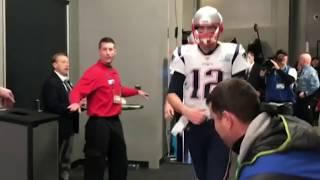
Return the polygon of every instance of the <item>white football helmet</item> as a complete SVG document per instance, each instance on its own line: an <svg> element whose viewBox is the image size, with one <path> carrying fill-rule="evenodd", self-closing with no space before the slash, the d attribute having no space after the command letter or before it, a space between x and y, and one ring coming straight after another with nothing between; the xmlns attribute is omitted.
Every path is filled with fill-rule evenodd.
<svg viewBox="0 0 320 180"><path fill-rule="evenodd" d="M200 8L195 14L192 20L192 32L194 37L195 43L205 46L209 47L217 43L220 34L223 30L223 20L221 14L214 8L209 6L205 6L205 7Z"/></svg>

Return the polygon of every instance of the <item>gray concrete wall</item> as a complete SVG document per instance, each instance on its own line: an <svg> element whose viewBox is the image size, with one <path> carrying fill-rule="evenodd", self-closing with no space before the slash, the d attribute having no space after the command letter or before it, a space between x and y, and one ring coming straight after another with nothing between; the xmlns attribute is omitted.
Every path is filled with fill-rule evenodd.
<svg viewBox="0 0 320 180"><path fill-rule="evenodd" d="M307 1L306 20L306 41L310 42L309 43L309 52L313 55L311 56L316 56L317 54L317 41L320 41L320 1L318 0L309 0ZM320 56L320 52L318 49L318 56Z"/></svg>
<svg viewBox="0 0 320 180"><path fill-rule="evenodd" d="M299 54L306 51L306 28L307 0L290 0L289 9L290 7L289 26L290 24L289 41L289 58L290 56L292 61L296 62L295 61L299 58Z"/></svg>
<svg viewBox="0 0 320 180"><path fill-rule="evenodd" d="M191 31L192 21L193 16L196 10L197 10L196 6L197 8L197 0L184 0L183 3L183 21L182 25L184 30L187 31Z"/></svg>
<svg viewBox="0 0 320 180"><path fill-rule="evenodd" d="M297 60L300 53L307 52L311 53L312 56L319 56L319 50L317 54L317 41L320 41L320 33L319 35L320 27L320 12L319 8L320 4L320 1L316 0L290 0L290 29L291 27L290 36L290 55Z"/></svg>
<svg viewBox="0 0 320 180"><path fill-rule="evenodd" d="M163 59L167 57L168 53L168 27L169 23L168 18L168 1L144 0L136 0L130 1L120 0L116 1L86 0L79 0L79 61L80 75L91 65L98 59L98 54L97 44L101 37L110 36L114 38L117 43L118 54L113 65L121 72L122 82L124 85L133 86L136 84L141 84L142 88L150 93L150 100L146 101L139 97L129 98L127 103L137 103L142 104L146 107L142 110L123 112L121 117L123 124L127 144L128 156L129 160L142 161L148 161L151 168L155 168L159 167L159 161L163 154L163 133L164 129L163 125L162 110L163 88L162 81L163 77L162 73Z"/></svg>
<svg viewBox="0 0 320 180"><path fill-rule="evenodd" d="M70 31L69 38L69 48L70 70L70 78L71 82L76 83L80 77L80 66L79 55L80 57L79 48L79 1L70 1L69 8L69 33ZM79 133L75 135L74 142L74 144L72 156L72 161L78 160L84 158L83 149L85 141L83 140L85 139L84 134L85 129L84 128L87 121L88 117L85 112L83 112L80 117L79 128Z"/></svg>
<svg viewBox="0 0 320 180"><path fill-rule="evenodd" d="M183 8L184 4L184 0L174 0L176 1L171 0L167 0L168 2L168 8L167 12L168 22L168 44L169 48L168 57L170 60L172 51L178 46L181 45L182 32L183 24L184 19L183 18L184 13L185 13ZM175 38L175 27L178 27L178 34L177 38Z"/></svg>
<svg viewBox="0 0 320 180"><path fill-rule="evenodd" d="M70 79L73 83L74 82L78 80L80 75L79 73L80 69L79 60L79 19L78 15L79 13L79 2L77 1L70 1L69 6L69 49L70 69Z"/></svg>

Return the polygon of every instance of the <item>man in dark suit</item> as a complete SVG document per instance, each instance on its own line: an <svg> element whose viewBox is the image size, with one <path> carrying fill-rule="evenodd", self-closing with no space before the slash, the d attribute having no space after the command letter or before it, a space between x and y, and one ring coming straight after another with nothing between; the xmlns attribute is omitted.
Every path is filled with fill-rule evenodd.
<svg viewBox="0 0 320 180"><path fill-rule="evenodd" d="M73 140L73 135L78 132L79 120L79 112L70 112L67 108L69 105L69 100L68 96L72 86L69 81L68 75L69 69L69 61L68 56L64 53L56 53L52 58L53 73L52 73L45 82L42 89L42 98L44 111L61 115L60 116L59 123L59 166L60 180L69 180L69 175L71 160L71 156Z"/></svg>
<svg viewBox="0 0 320 180"><path fill-rule="evenodd" d="M247 52L247 59L250 65L249 72L246 73L248 73L247 80L255 89L258 92L260 100L263 100L264 98L264 94L265 88L264 79L260 77L260 72L262 69L262 64L264 60L262 56L261 48L260 47L259 42L260 41L256 40L254 42L248 45Z"/></svg>

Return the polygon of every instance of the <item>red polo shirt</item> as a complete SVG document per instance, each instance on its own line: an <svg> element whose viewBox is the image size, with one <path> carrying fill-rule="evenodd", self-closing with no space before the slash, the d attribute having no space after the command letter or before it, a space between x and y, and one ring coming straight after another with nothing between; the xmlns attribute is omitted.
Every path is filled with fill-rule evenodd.
<svg viewBox="0 0 320 180"><path fill-rule="evenodd" d="M113 67L108 67L99 61L97 63L88 68L79 81L74 87L70 94L70 103L79 103L81 99L87 97L87 113L89 116L104 117L108 117L115 116L120 114L122 109L120 104L114 103L114 97L115 95L124 97L133 96L138 94L138 90L122 86L119 74L117 70Z"/></svg>

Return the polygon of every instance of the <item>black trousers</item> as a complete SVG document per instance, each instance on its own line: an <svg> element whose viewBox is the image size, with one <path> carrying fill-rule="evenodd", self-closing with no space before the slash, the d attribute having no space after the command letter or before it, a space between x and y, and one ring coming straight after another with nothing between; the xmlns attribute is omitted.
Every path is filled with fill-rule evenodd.
<svg viewBox="0 0 320 180"><path fill-rule="evenodd" d="M297 101L294 107L294 115L306 121L312 125L314 125L318 118L316 111L315 113L315 109L317 102L317 100L315 96L311 95L310 96L303 98L297 98Z"/></svg>
<svg viewBox="0 0 320 180"><path fill-rule="evenodd" d="M201 180L223 180L227 176L227 172L229 159L229 154L230 150L224 144L222 140L217 133L214 127L213 121L211 120L203 123L199 125L194 125L190 123L185 131L185 140L190 152L194 168L198 179Z"/></svg>
<svg viewBox="0 0 320 180"><path fill-rule="evenodd" d="M128 163L127 158L126 146L123 133L122 125L118 116L113 117L90 117L86 125L85 130L85 139L86 141L84 149L85 156L86 160L85 159L84 180L104 180L104 175L106 158L108 159L109 175L109 180L126 180L127 174Z"/></svg>

